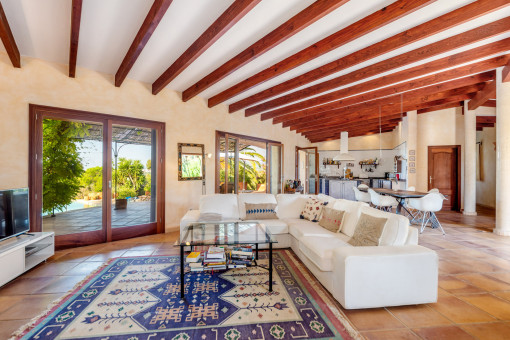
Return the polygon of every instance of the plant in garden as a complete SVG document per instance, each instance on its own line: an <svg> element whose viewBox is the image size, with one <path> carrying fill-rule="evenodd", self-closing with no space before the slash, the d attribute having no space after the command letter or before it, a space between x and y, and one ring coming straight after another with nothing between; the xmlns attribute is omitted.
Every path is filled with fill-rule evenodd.
<svg viewBox="0 0 510 340"><path fill-rule="evenodd" d="M43 212L55 216L55 210L63 211L72 201L80 191L80 177L84 171L79 152L79 147L82 142L82 137L88 134L88 124L48 119L44 119L43 125Z"/></svg>

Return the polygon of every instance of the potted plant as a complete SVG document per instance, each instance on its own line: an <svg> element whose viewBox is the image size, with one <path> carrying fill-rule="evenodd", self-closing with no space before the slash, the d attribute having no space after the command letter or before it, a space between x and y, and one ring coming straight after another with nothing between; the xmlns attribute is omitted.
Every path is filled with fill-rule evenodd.
<svg viewBox="0 0 510 340"><path fill-rule="evenodd" d="M134 189L130 188L120 188L117 194L117 196L115 200L115 210L117 210L126 209L127 207L128 198L136 196L136 193Z"/></svg>

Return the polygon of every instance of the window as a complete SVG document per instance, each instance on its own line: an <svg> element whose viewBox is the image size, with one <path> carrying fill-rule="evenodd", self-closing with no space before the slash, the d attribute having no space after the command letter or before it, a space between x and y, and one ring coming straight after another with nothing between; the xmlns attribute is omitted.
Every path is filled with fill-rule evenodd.
<svg viewBox="0 0 510 340"><path fill-rule="evenodd" d="M270 193L277 194L282 192L283 156L283 145L279 142L271 141L254 137L233 134L217 131L216 134L216 193L240 193L244 192L265 193Z"/></svg>

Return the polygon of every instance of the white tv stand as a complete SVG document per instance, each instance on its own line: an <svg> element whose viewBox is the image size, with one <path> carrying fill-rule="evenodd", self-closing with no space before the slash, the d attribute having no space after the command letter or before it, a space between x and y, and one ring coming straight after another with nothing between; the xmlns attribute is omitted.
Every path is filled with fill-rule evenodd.
<svg viewBox="0 0 510 340"><path fill-rule="evenodd" d="M34 267L49 258L54 254L54 232L36 232L34 233L23 234L11 239L0 241L0 266L2 269L0 272L0 287L8 282Z"/></svg>

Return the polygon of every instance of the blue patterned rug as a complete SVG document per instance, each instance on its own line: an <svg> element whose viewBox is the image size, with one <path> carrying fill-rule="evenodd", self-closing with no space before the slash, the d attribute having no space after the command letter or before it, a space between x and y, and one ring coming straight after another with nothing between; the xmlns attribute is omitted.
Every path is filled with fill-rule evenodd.
<svg viewBox="0 0 510 340"><path fill-rule="evenodd" d="M268 291L268 272L263 268L255 267L231 270L220 273L190 273L185 276L185 300L180 300L180 268L178 256L164 256L121 258L114 259L94 274L45 314L16 334L16 339L71 339L148 340L224 339L228 340L251 339L348 339L359 337L330 298L288 250L281 250L273 253L274 274L273 279L273 292ZM262 264L269 253L263 252L260 257Z"/></svg>

